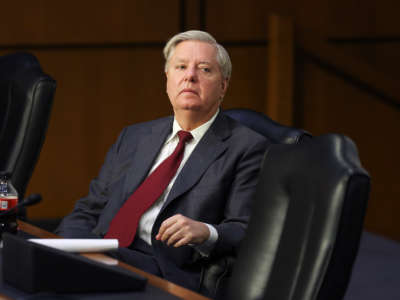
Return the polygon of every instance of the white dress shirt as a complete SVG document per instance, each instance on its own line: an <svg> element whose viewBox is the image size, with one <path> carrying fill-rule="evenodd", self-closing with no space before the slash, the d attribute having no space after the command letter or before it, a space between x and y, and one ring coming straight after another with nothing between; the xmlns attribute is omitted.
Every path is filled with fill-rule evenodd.
<svg viewBox="0 0 400 300"><path fill-rule="evenodd" d="M143 215L139 221L137 232L140 238L151 245L151 233L155 220L167 198L170 191L176 179L186 162L197 145L214 121L219 111L217 111L215 115L208 121L190 132L194 138L187 142L186 144L182 160L176 173L163 193ZM175 118L174 118L172 132L168 137L156 159L148 175L150 175L158 166L162 162L169 156L170 156L175 149L179 141L179 138L177 134L178 131L182 130ZM214 246L218 238L218 233L214 227L205 223L210 231L210 236L203 244L194 246L202 255L208 255Z"/></svg>

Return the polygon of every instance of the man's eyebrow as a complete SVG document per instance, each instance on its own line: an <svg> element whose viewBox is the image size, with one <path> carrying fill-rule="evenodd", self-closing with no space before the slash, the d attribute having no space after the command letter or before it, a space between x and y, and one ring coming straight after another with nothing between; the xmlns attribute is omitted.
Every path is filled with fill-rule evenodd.
<svg viewBox="0 0 400 300"><path fill-rule="evenodd" d="M176 58L176 62L187 62L187 59L181 58L177 57L179 58Z"/></svg>
<svg viewBox="0 0 400 300"><path fill-rule="evenodd" d="M182 62L186 63L188 60L184 58L181 58L177 57L176 60L176 62L180 63ZM212 65L212 62L210 61L201 61L196 64L203 64Z"/></svg>

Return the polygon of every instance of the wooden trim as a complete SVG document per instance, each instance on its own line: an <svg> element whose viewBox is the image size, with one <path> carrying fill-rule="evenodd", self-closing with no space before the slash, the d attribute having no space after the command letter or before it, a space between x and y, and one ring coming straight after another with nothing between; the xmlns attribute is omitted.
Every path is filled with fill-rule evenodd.
<svg viewBox="0 0 400 300"><path fill-rule="evenodd" d="M147 278L150 284L170 293L174 295L183 299L192 300L212 300L190 290L175 284L159 277L146 272L127 264L119 261L118 266L143 276ZM102 254L95 254L81 254L91 259L96 260L96 256L106 256Z"/></svg>
<svg viewBox="0 0 400 300"><path fill-rule="evenodd" d="M118 49L157 48L161 48L162 49L165 45L166 41L142 42L137 42L108 43L70 43L30 44L0 44L0 50L2 51L6 50L10 51L15 50L15 51L22 50L40 50L44 51L51 50L49 51L60 50L95 50L114 49ZM269 44L267 40L227 40L219 42L226 47L265 47Z"/></svg>
<svg viewBox="0 0 400 300"><path fill-rule="evenodd" d="M54 234L42 229L28 223L18 220L18 229L22 231L26 232L34 236L36 236L42 238L60 238L58 235Z"/></svg>
<svg viewBox="0 0 400 300"><path fill-rule="evenodd" d="M190 290L168 281L159 277L146 272L122 262L118 261L118 266L143 276L148 279L148 283L167 292L183 299L190 300L212 300L208 298ZM19 229L40 238L60 238L60 237L52 233L46 231L35 226L22 221L18 220ZM95 261L107 261L111 258L101 253L80 253L84 256Z"/></svg>
<svg viewBox="0 0 400 300"><path fill-rule="evenodd" d="M376 70L365 62L361 61L357 57L349 55L339 47L328 43L318 36L309 34L303 32L296 34L296 46L303 54L303 56L311 60L341 77L346 81L369 93L377 96L382 101L400 110L400 86L396 80Z"/></svg>
<svg viewBox="0 0 400 300"><path fill-rule="evenodd" d="M205 0L199 0L198 8L199 12L199 21L200 25L199 29L205 31L206 31L207 17L207 1Z"/></svg>
<svg viewBox="0 0 400 300"><path fill-rule="evenodd" d="M184 22L184 26L181 26L181 32L188 30L201 30L206 31L206 0L192 0L190 1L185 1L185 6L181 9L185 10L184 18L185 18Z"/></svg>
<svg viewBox="0 0 400 300"><path fill-rule="evenodd" d="M165 41L146 42L137 42L110 43L63 43L39 44L0 44L0 50L52 50L50 51L59 50L93 50L116 49L127 49L131 48L135 49L140 48L163 48L165 44Z"/></svg>
<svg viewBox="0 0 400 300"><path fill-rule="evenodd" d="M267 91L266 114L274 120L285 125L293 125L293 94L294 82L293 78L294 74L294 39L293 24L290 18L274 15L269 16L269 36L268 59Z"/></svg>
<svg viewBox="0 0 400 300"><path fill-rule="evenodd" d="M225 41L218 42L225 47L238 47L236 48L245 47L266 47L269 45L269 41L267 40L235 40L237 41L231 40L225 40Z"/></svg>
<svg viewBox="0 0 400 300"><path fill-rule="evenodd" d="M373 37L331 37L327 39L328 42L338 44L385 44L400 43L400 37L398 36L375 36Z"/></svg>
<svg viewBox="0 0 400 300"><path fill-rule="evenodd" d="M186 13L186 0L180 0L179 5L179 28L180 32L181 32L185 31L187 26Z"/></svg>

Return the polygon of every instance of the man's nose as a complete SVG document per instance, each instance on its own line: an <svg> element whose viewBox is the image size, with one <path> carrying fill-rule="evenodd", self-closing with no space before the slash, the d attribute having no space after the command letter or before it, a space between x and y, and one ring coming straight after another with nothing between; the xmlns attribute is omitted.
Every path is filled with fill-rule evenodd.
<svg viewBox="0 0 400 300"><path fill-rule="evenodd" d="M197 73L195 68L194 67L190 67L186 69L185 78L185 80L189 81L194 82L197 80Z"/></svg>

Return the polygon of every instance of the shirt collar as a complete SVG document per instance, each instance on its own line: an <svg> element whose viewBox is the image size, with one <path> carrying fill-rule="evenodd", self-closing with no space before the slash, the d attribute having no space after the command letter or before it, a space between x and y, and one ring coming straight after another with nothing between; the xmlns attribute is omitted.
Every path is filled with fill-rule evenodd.
<svg viewBox="0 0 400 300"><path fill-rule="evenodd" d="M198 142L204 135L210 127L216 118L219 112L219 107L218 109L211 119L209 120L205 123L191 131L189 132L191 133L193 137L193 141ZM183 130L180 126L174 116L174 118L172 132L168 139L167 139L166 143L168 143L176 137L178 131Z"/></svg>

